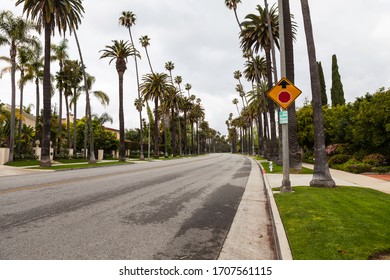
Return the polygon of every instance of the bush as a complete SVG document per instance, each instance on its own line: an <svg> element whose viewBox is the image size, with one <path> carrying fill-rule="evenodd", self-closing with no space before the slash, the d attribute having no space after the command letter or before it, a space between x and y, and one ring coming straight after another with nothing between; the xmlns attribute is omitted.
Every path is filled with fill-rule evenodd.
<svg viewBox="0 0 390 280"><path fill-rule="evenodd" d="M362 161L365 156L367 156L367 153L365 151L361 150L356 152L353 155L354 158L360 161Z"/></svg>
<svg viewBox="0 0 390 280"><path fill-rule="evenodd" d="M344 170L348 172L358 174L366 172L371 172L372 170L372 169L371 165L363 163L354 163L350 164L345 164L343 167Z"/></svg>
<svg viewBox="0 0 390 280"><path fill-rule="evenodd" d="M313 151L307 151L309 152L305 152L303 156L303 162L310 163L310 164L314 164L314 155Z"/></svg>
<svg viewBox="0 0 390 280"><path fill-rule="evenodd" d="M378 167L374 167L373 166L372 171L377 173L384 174L390 172L390 166L382 166Z"/></svg>
<svg viewBox="0 0 390 280"><path fill-rule="evenodd" d="M329 159L328 163L331 167L336 165L343 164L347 162L351 159L351 156L349 155L340 154L336 154Z"/></svg>
<svg viewBox="0 0 390 280"><path fill-rule="evenodd" d="M385 164L386 160L385 156L381 154L377 153L376 154L372 154L368 155L367 156L363 158L362 162L369 165L377 167L382 166Z"/></svg>

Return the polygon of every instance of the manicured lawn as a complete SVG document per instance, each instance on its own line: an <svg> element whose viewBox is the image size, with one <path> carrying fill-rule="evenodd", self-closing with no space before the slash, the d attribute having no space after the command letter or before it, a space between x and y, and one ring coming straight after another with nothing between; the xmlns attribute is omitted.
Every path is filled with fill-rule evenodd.
<svg viewBox="0 0 390 280"><path fill-rule="evenodd" d="M339 260L344 259L348 260L367 259L371 256L381 252L390 252L390 195L366 188L348 187L338 187L334 189L327 189L308 187L293 187L294 193L274 194L288 237L294 259L315 260Z"/></svg>
<svg viewBox="0 0 390 280"><path fill-rule="evenodd" d="M275 163L273 163L273 172L271 172L269 166L269 162L267 161L262 161L261 164L267 173L272 174L283 174L283 166L280 166ZM313 174L313 171L314 170L303 167L302 168L301 170L296 170L290 169L290 174Z"/></svg>
<svg viewBox="0 0 390 280"><path fill-rule="evenodd" d="M23 161L19 161L9 162L4 165L17 167L32 166L39 165L40 163L40 161L36 160L27 160Z"/></svg>

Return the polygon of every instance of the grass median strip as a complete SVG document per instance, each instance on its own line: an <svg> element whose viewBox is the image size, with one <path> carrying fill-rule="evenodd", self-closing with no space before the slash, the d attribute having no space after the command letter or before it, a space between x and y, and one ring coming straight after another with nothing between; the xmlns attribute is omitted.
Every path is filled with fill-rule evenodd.
<svg viewBox="0 0 390 280"><path fill-rule="evenodd" d="M367 259L382 255L386 258L390 255L390 195L366 188L348 187L339 187L332 189L305 187L293 187L294 193L274 194L288 237L294 259L309 260L350 260Z"/></svg>

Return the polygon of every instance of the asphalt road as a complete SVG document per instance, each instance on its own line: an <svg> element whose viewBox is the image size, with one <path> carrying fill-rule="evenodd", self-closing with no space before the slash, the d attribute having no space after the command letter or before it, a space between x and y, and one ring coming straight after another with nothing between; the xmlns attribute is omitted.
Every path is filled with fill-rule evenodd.
<svg viewBox="0 0 390 280"><path fill-rule="evenodd" d="M0 177L0 259L170 259L217 259L243 194L251 168L250 160L240 155L224 154L214 154L195 158L79 170L44 173L7 177Z"/></svg>

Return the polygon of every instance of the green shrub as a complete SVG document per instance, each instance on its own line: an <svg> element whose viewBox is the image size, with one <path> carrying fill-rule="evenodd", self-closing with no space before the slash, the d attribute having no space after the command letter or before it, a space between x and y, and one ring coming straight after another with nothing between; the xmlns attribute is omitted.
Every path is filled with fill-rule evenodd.
<svg viewBox="0 0 390 280"><path fill-rule="evenodd" d="M314 164L314 158L313 160L314 156L313 151L307 151L309 152L305 152L303 156L303 161L307 163Z"/></svg>
<svg viewBox="0 0 390 280"><path fill-rule="evenodd" d="M366 164L368 164L372 166L379 167L379 166L383 166L386 160L385 156L381 154L377 153L376 154L372 154L368 155L367 156L363 158L362 162Z"/></svg>
<svg viewBox="0 0 390 280"><path fill-rule="evenodd" d="M371 165L363 163L353 163L349 164L345 164L343 165L343 169L348 172L358 174L366 172L371 172L372 170L372 169Z"/></svg>
<svg viewBox="0 0 390 280"><path fill-rule="evenodd" d="M367 156L367 153L365 151L361 150L356 152L353 155L353 157L359 161L362 161L365 156Z"/></svg>
<svg viewBox="0 0 390 280"><path fill-rule="evenodd" d="M374 172L382 174L390 172L390 166L380 166L378 167L373 167L372 170Z"/></svg>
<svg viewBox="0 0 390 280"><path fill-rule="evenodd" d="M346 163L347 162L351 159L351 155L337 154L330 158L328 162L329 166L333 167L333 166Z"/></svg>

